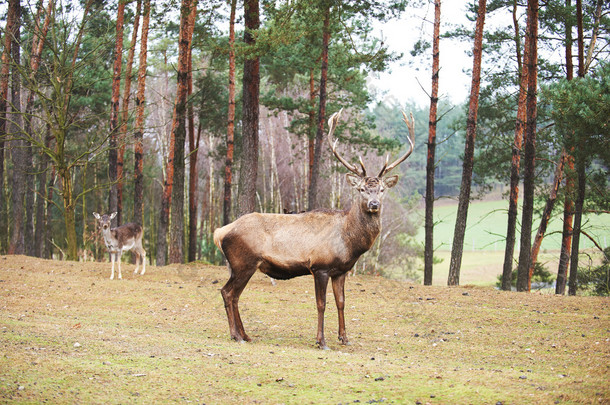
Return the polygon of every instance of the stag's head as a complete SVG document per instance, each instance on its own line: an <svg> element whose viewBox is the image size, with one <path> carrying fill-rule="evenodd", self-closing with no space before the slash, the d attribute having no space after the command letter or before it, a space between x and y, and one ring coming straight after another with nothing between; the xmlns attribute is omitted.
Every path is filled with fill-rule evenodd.
<svg viewBox="0 0 610 405"><path fill-rule="evenodd" d="M111 215L105 214L100 216L97 212L93 212L93 215L97 220L101 229L104 230L110 229L112 219L117 215L117 212L113 212Z"/></svg>
<svg viewBox="0 0 610 405"><path fill-rule="evenodd" d="M403 111L403 118L409 131L408 139L410 147L406 153L390 164L387 155L385 163L377 176L367 176L366 170L361 157L359 159L359 167L350 163L341 157L336 149L338 139L332 142L332 136L338 122L342 110L332 115L328 121L329 127L328 139L335 157L351 172L346 175L348 183L360 193L360 201L361 207L364 211L373 214L380 212L382 199L386 190L396 185L398 180L398 175L387 176L389 172L409 157L413 150L414 146L414 120L412 114L409 120Z"/></svg>

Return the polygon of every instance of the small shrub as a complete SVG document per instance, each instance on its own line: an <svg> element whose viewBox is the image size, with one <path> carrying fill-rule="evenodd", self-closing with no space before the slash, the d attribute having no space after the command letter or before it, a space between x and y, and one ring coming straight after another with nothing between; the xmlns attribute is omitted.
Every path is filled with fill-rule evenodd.
<svg viewBox="0 0 610 405"><path fill-rule="evenodd" d="M610 296L610 246L604 250L604 257L600 266L595 267L579 268L578 272L577 281L578 289L585 293L588 293L592 295L603 296Z"/></svg>
<svg viewBox="0 0 610 405"><path fill-rule="evenodd" d="M551 284L554 280L555 276L549 272L543 264L537 261L534 266L534 271L531 282L532 286L538 285L538 289L543 288ZM511 286L516 288L518 272L516 267L511 273ZM502 284L503 276L502 274L498 276L498 280L496 283L496 288L501 288Z"/></svg>

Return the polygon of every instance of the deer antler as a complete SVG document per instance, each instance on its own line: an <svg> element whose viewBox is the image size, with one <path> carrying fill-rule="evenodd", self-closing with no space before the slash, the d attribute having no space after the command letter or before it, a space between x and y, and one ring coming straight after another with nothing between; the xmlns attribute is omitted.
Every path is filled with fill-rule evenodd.
<svg viewBox="0 0 610 405"><path fill-rule="evenodd" d="M329 128L328 139L330 145L334 155L346 168L357 175L361 177L366 177L366 170L363 162L361 157L359 157L359 162L361 169L359 169L355 166L351 164L341 157L337 151L336 148L338 142L337 138L333 143L332 136L339 120L340 115L344 109L341 109L330 117L328 121Z"/></svg>
<svg viewBox="0 0 610 405"><path fill-rule="evenodd" d="M404 111L401 111L403 116L404 121L407 126L409 132L409 136L407 136L410 146L409 150L402 156L392 163L388 165L389 155L385 157L386 159L385 163L378 176L381 177L388 173L398 165L408 158L412 152L414 148L414 139L415 135L414 126L414 119L412 113L410 113L410 121L407 117Z"/></svg>

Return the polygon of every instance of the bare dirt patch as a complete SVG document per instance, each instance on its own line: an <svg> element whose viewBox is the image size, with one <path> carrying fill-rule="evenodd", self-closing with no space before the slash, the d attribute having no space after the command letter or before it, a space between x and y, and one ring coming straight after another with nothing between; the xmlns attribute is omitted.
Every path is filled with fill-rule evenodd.
<svg viewBox="0 0 610 405"><path fill-rule="evenodd" d="M109 280L110 264L48 261L21 256L0 256L0 402L150 403L155 402L240 403L498 403L610 403L610 299L499 292L489 287L429 287L365 276L350 277L346 284L346 326L352 345L342 346L333 337L337 327L334 301L330 292L326 318L326 335L331 351L321 351L314 346L316 323L313 278L304 277L272 285L267 278L258 273L248 285L240 301L244 326L254 342L243 345L230 341L224 306L219 291L228 276L225 268L198 264L148 268L145 276L133 275L134 265L123 264L123 280Z"/></svg>

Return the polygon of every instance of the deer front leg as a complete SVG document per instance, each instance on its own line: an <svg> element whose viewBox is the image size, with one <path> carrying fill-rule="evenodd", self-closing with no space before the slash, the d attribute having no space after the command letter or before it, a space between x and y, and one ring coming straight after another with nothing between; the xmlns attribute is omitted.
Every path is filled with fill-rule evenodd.
<svg viewBox="0 0 610 405"><path fill-rule="evenodd" d="M111 273L110 280L113 280L114 278L114 253L110 252L111 268Z"/></svg>
<svg viewBox="0 0 610 405"><path fill-rule="evenodd" d="M332 279L332 285L336 303L338 314L338 338L342 344L347 345L348 341L345 328L344 309L345 305L344 290L344 286L347 274L346 272L342 275Z"/></svg>
<svg viewBox="0 0 610 405"><path fill-rule="evenodd" d="M326 344L324 334L324 316L326 304L326 294L329 276L327 272L322 271L314 273L314 279L315 287L318 318L318 325L316 342L322 350L330 350Z"/></svg>
<svg viewBox="0 0 610 405"><path fill-rule="evenodd" d="M118 267L118 279L122 279L121 266L121 256L122 252L120 249L118 253L115 253L115 261L117 261Z"/></svg>

